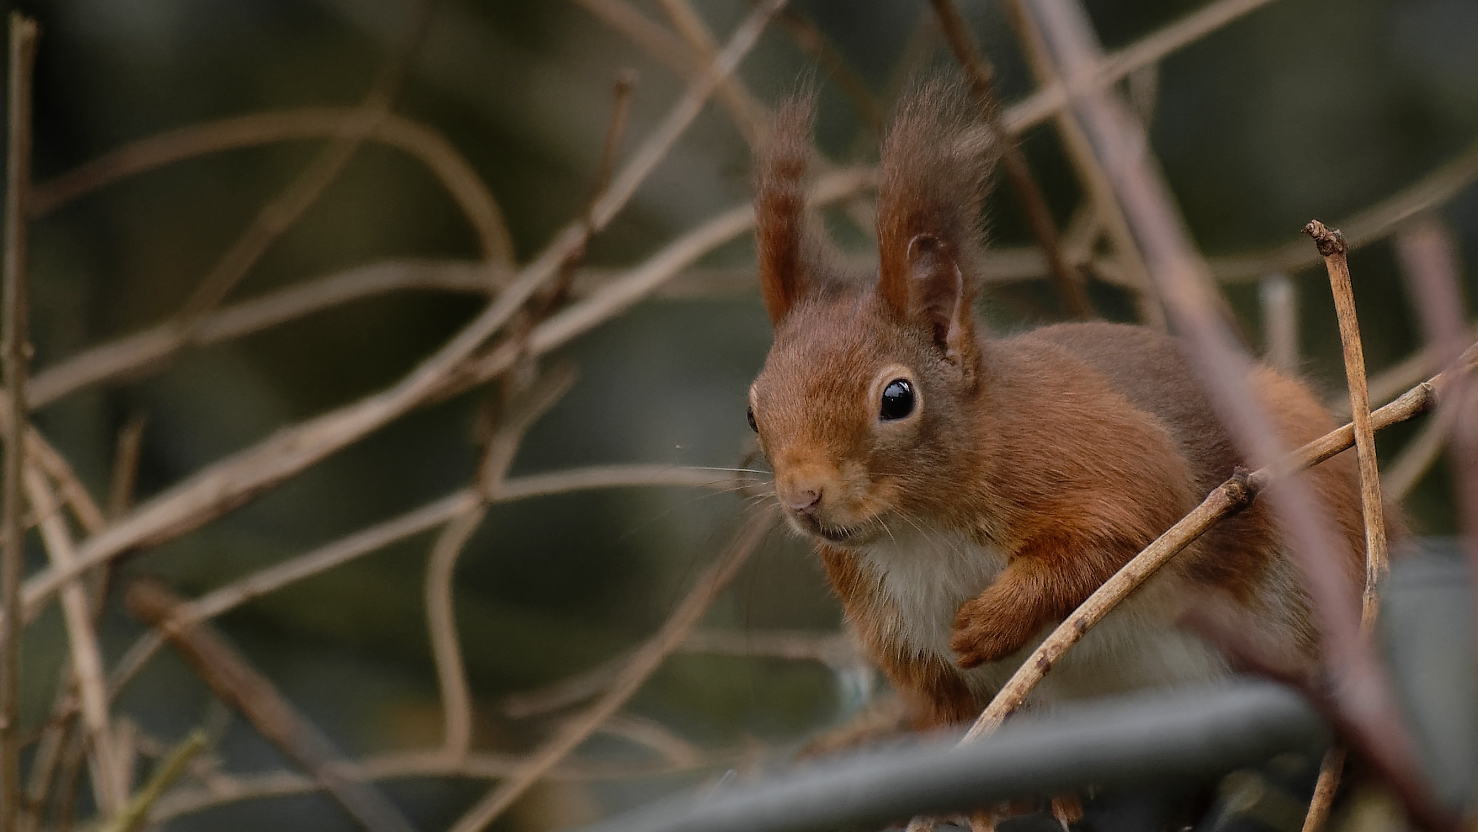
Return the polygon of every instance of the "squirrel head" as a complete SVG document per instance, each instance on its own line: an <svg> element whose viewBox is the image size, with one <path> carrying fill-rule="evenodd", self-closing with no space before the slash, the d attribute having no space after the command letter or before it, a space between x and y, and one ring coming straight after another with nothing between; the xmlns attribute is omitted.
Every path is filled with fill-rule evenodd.
<svg viewBox="0 0 1478 832"><path fill-rule="evenodd" d="M807 217L803 177L810 148L811 98L796 98L780 108L770 140L759 157L755 204L762 295L775 332L775 343L750 392L750 417L775 474L777 497L797 528L840 545L861 545L890 531L890 521L934 521L948 515L957 474L968 471L977 447L970 424L985 367L972 306L975 290L972 276L982 235L979 216L997 149L989 131L976 119L959 87L937 82L925 85L904 104L886 138L881 162L878 207L879 268L876 282L845 281Z"/></svg>

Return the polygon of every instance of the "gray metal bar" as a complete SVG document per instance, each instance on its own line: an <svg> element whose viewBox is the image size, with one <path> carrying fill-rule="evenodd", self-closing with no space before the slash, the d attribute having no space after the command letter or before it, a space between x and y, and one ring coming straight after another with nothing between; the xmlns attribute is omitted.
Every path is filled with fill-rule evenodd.
<svg viewBox="0 0 1478 832"><path fill-rule="evenodd" d="M1083 783L1105 786L1205 779L1290 749L1315 748L1329 739L1326 727L1310 706L1291 690L1265 682L1239 681L1224 687L1185 689L1057 709L1052 714L1015 719L993 736L963 748L947 742L892 749L800 768L788 774L702 796L689 795L664 801L588 828L585 832L804 832L868 823L883 824L916 815L964 812L998 800L1058 792Z"/></svg>

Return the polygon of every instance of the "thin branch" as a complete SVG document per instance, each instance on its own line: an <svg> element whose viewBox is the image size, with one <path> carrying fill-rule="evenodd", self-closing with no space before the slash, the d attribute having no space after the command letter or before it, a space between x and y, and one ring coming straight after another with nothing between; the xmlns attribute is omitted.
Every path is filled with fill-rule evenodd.
<svg viewBox="0 0 1478 832"><path fill-rule="evenodd" d="M22 609L25 535L23 521L26 510L22 481L27 425L24 404L29 345L27 330L27 213L31 176L31 92L38 26L19 12L11 12L9 23L8 109L7 126L7 177L5 191L5 240L3 274L3 372L8 400L19 404L4 433L3 521L3 554L0 561L0 604L8 621L15 621ZM21 670L21 628L10 626L0 644L0 832L16 832L23 797L20 771L19 678Z"/></svg>
<svg viewBox="0 0 1478 832"><path fill-rule="evenodd" d="M329 570L397 542L445 524L476 507L484 497L477 488L467 487L440 499L234 581L182 606L176 613L182 621L207 620L281 588ZM675 486L727 489L734 480L708 470L662 465L637 465L594 466L506 480L492 500L500 503L587 490L621 487ZM157 632L142 635L118 662L109 687L115 697L163 644Z"/></svg>
<svg viewBox="0 0 1478 832"><path fill-rule="evenodd" d="M116 518L128 513L133 504L133 498L144 433L147 421L142 415L135 415L129 419L119 431L108 495L107 517Z"/></svg>
<svg viewBox="0 0 1478 832"><path fill-rule="evenodd" d="M1157 570L1217 522L1235 512L1268 487L1328 459L1354 445L1354 424L1346 424L1256 471L1232 477L1213 490L1203 502L1122 567L1057 627L1013 674L970 729L966 741L989 734L1022 705L1029 693L1063 655L1109 612ZM1413 388L1400 398L1370 414L1372 427L1379 430L1423 413L1453 385L1456 378L1478 369L1478 346L1474 346L1458 366Z"/></svg>
<svg viewBox="0 0 1478 832"><path fill-rule="evenodd" d="M96 801L102 812L111 814L119 810L125 802L130 784L124 783L121 774L121 759L115 751L104 667L87 591L80 577L61 588L61 599L69 646L69 655L74 669L83 720L91 747L89 758ZM25 486L30 502L37 514L43 540L51 562L61 568L67 568L75 558L75 548L56 499L40 473L30 467L25 474Z"/></svg>
<svg viewBox="0 0 1478 832"><path fill-rule="evenodd" d="M477 235L483 257L490 262L512 264L513 248L501 210L473 168L441 134L426 126L392 113L369 117L362 108L305 108L240 116L190 126L139 140L84 164L63 175L35 187L29 207L31 217L39 217L76 198L118 180L182 160L221 151L294 140L347 138L358 135L399 149L423 163L453 199Z"/></svg>
<svg viewBox="0 0 1478 832"><path fill-rule="evenodd" d="M83 571L131 549L173 538L215 518L444 391L448 379L479 346L508 322L543 283L552 277L569 252L582 244L592 229L578 224L567 228L496 299L441 348L389 389L279 432L255 446L209 466L172 487L81 544L75 569ZM734 69L782 0L771 0L736 29L718 64L687 92L595 206L591 218L598 228L607 222L631 195L696 113L718 78ZM753 225L751 208L736 223L729 214L719 217L728 234L712 239L714 222L679 240L657 256L658 266L637 272L655 286L695 257ZM29 616L72 575L66 570L50 569L27 582L23 601ZM541 325L540 329L559 323L570 313L589 313L581 304ZM681 253L675 262L663 261L675 248ZM623 298L627 306L638 297ZM529 345L539 351L537 339Z"/></svg>
<svg viewBox="0 0 1478 832"><path fill-rule="evenodd" d="M527 761L481 799L453 825L452 832L479 832L494 820L622 707L682 642L723 588L737 573L776 523L775 511L766 508L748 519L718 559L701 577L654 637L636 653L611 686L587 711L569 721Z"/></svg>
<svg viewBox="0 0 1478 832"><path fill-rule="evenodd" d="M486 510L480 503L458 515L443 528L434 545L428 560L424 591L428 626L442 702L444 725L444 751L452 760L465 758L470 748L472 729L471 699L457 634L452 588L452 581L457 557L473 533L481 526Z"/></svg>
<svg viewBox="0 0 1478 832"><path fill-rule="evenodd" d="M607 719L599 729L601 733L620 738L645 747L660 755L673 767L681 769L695 768L703 762L704 756L700 749L675 734L654 720L628 715L618 714Z"/></svg>
<svg viewBox="0 0 1478 832"><path fill-rule="evenodd" d="M765 107L756 100L737 76L730 75L722 80L717 91L719 97L734 118L735 123L747 143L752 147L756 147L766 133L768 117ZM708 28L687 0L656 0L693 55L703 64L714 62L717 54L717 46Z"/></svg>
<svg viewBox="0 0 1478 832"><path fill-rule="evenodd" d="M159 766L141 791L130 800L124 808L102 828L101 832L137 832L148 818L150 809L164 792L183 774L190 761L206 746L207 738L203 732L196 730L177 746Z"/></svg>
<svg viewBox="0 0 1478 832"><path fill-rule="evenodd" d="M410 832L413 828L396 807L377 790L364 783L344 778L333 764L341 758L330 742L283 698L274 685L205 624L181 620L176 614L182 603L162 583L152 578L134 579L126 593L126 603L131 613L151 626L158 628L214 694L249 720L259 733L294 763L313 775L353 818L372 831Z"/></svg>
<svg viewBox="0 0 1478 832"><path fill-rule="evenodd" d="M1314 219L1306 227L1304 232L1313 238L1329 273L1342 343L1359 467L1366 546L1366 577L1362 602L1361 627L1368 637L1375 625L1379 604L1379 586L1388 570L1388 563L1382 493L1374 437L1370 422L1369 394L1366 382L1364 357L1343 236Z"/></svg>
<svg viewBox="0 0 1478 832"><path fill-rule="evenodd" d="M1020 148L1007 134L1001 114L1000 96L995 84L994 69L981 51L953 0L931 0L942 30L957 62L964 68L972 89L983 110L986 121L1001 147L1003 164L1033 233L1045 257L1057 294L1072 316L1083 319L1095 317L1093 308L1087 294L1082 273L1068 264L1049 206Z"/></svg>
<svg viewBox="0 0 1478 832"><path fill-rule="evenodd" d="M1087 77L1075 83L1076 89L1085 92L1097 92L1109 87L1143 67L1160 63L1167 56L1261 7L1269 4L1273 0L1218 0L1202 7L1178 21L1159 28L1153 33L1127 47L1105 56ZM1041 89L1005 110L1003 117L1009 131L1018 133L1043 122L1066 107L1069 102L1068 90L1060 81L1043 84Z"/></svg>

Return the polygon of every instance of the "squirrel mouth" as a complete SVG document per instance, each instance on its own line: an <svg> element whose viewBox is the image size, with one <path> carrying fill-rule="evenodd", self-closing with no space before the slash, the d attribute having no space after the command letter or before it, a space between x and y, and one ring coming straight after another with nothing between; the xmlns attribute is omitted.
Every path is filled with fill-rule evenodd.
<svg viewBox="0 0 1478 832"><path fill-rule="evenodd" d="M864 527L850 527L828 524L821 521L810 515L790 512L792 519L803 531L833 543L841 545L858 545L871 538Z"/></svg>

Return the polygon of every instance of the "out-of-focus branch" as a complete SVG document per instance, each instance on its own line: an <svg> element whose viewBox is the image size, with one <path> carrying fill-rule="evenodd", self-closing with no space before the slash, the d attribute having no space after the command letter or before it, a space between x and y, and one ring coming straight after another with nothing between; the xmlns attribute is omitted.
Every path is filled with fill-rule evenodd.
<svg viewBox="0 0 1478 832"><path fill-rule="evenodd" d="M412 826L392 803L368 784L345 777L335 764L340 756L318 729L298 714L269 681L205 624L183 620L177 614L182 603L165 585L151 578L134 579L126 593L126 603L131 613L151 626L159 629L214 694L249 720L259 733L283 754L318 780L351 816L373 832L411 832Z"/></svg>
<svg viewBox="0 0 1478 832"><path fill-rule="evenodd" d="M36 186L28 209L31 217L41 216L74 199L120 179L188 158L232 149L297 140L351 138L357 136L397 148L422 162L452 197L476 233L484 259L498 263L513 263L513 247L499 206L470 165L442 135L428 127L395 114L368 114L361 108L306 108L234 117L190 126L145 138L86 163L54 179Z"/></svg>
<svg viewBox="0 0 1478 832"><path fill-rule="evenodd" d="M5 386L9 400L18 404L4 434L3 504L0 563L0 605L9 621L16 621L21 613L25 539L24 518L26 510L22 479L27 429L25 390L29 354L26 281L28 224L31 182L31 88L38 29L35 22L16 11L9 18L7 145L7 179L5 189L3 287L3 341L0 346ZM20 771L19 678L21 667L21 628L10 626L0 641L0 832L16 832L23 797Z"/></svg>
<svg viewBox="0 0 1478 832"><path fill-rule="evenodd" d="M206 746L207 738L203 732L195 730L181 744L171 751L138 794L131 798L124 808L102 828L100 832L135 832L143 826L149 815L149 810L164 792L184 773L190 761Z"/></svg>
<svg viewBox="0 0 1478 832"><path fill-rule="evenodd" d="M747 520L719 558L700 578L655 636L638 651L596 703L583 713L571 719L525 763L476 803L452 828L452 832L479 832L505 811L515 801L620 709L685 638L727 583L731 581L773 527L776 520L775 512L767 507Z"/></svg>
<svg viewBox="0 0 1478 832"><path fill-rule="evenodd" d="M87 591L80 576L63 587L61 593L64 620L68 636L69 654L75 674L83 719L91 748L89 758L96 801L102 813L111 814L120 810L126 800L130 785L122 780L123 761L115 751L102 657ZM75 558L75 547L62 515L61 508L40 472L31 466L24 477L27 495L35 512L48 555L53 564L66 569Z"/></svg>

